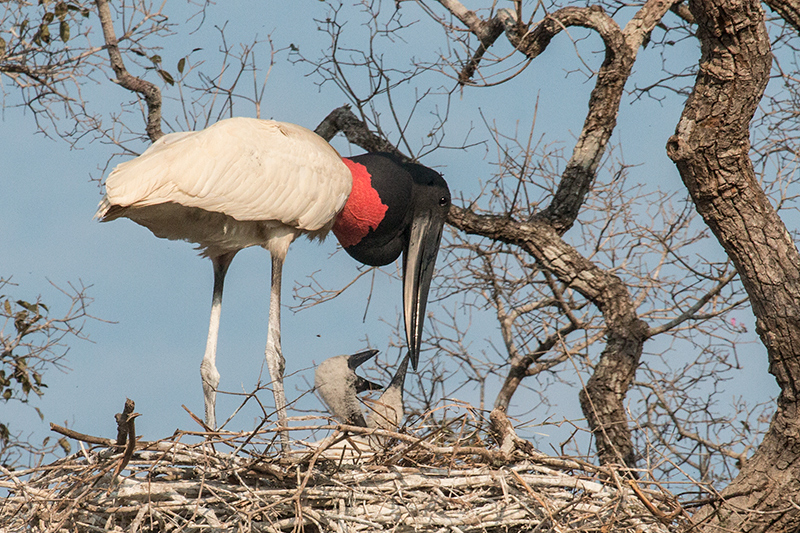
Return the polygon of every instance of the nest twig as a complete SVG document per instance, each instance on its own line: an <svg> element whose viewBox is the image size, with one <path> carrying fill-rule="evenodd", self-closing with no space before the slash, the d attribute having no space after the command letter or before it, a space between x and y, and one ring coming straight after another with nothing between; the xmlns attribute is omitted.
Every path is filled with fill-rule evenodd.
<svg viewBox="0 0 800 533"><path fill-rule="evenodd" d="M313 444L294 440L291 454L280 454L274 446L277 427L253 432L179 433L159 441L135 443L135 450L125 465L125 450L113 440L70 433L81 441L81 451L36 469L10 471L0 466L0 490L9 494L0 504L0 530L37 532L154 531L448 531L459 532L526 531L598 531L663 532L679 530L687 519L682 509L667 492L653 490L613 469L543 455L531 449L499 450L472 443L436 441L434 436L422 438L410 432L398 433L351 426L313 426L313 430L330 429L330 436ZM293 432L310 431L311 426L291 428Z"/></svg>

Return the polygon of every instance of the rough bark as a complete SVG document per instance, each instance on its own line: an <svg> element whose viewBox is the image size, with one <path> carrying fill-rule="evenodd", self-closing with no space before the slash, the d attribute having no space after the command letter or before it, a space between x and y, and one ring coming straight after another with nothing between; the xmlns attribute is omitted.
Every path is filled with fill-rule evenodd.
<svg viewBox="0 0 800 533"><path fill-rule="evenodd" d="M314 131L328 142L340 131L345 135L349 142L370 152L386 152L391 153L405 160L411 160L389 142L370 131L368 126L353 113L349 105L344 105L330 112Z"/></svg>
<svg viewBox="0 0 800 533"><path fill-rule="evenodd" d="M772 373L781 389L776 411L762 444L733 481L722 493L723 501L701 508L694 520L706 531L797 531L800 527L800 509L794 500L800 492L800 412L798 408L798 389L800 382L800 254L780 218L759 185L748 152L750 147L748 126L766 86L771 64L770 45L760 4L753 0L698 0L689 5L698 25L697 34L702 46L702 55L696 83L676 130L667 147L699 212L736 266L757 318L757 331L766 347Z"/></svg>
<svg viewBox="0 0 800 533"><path fill-rule="evenodd" d="M472 77L486 48L492 45L504 29L510 44L529 59L534 59L545 51L553 38L570 27L577 26L592 29L602 38L605 46L605 57L597 72L595 86L591 94L586 118L572 155L562 175L554 198L550 205L537 214L537 218L548 221L560 234L564 234L573 224L589 190L608 142L615 127L624 87L643 41L675 2L670 0L648 0L623 29L599 6L579 7L566 7L549 14L536 27L523 23L518 10L500 9L492 20L483 20L456 0L439 0L440 4L461 21L481 42L479 48L461 72L459 79L463 84Z"/></svg>

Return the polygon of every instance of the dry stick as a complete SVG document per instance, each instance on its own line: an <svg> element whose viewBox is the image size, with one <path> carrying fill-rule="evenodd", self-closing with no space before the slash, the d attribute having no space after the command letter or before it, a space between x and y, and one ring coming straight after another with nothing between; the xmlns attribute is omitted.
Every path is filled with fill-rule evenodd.
<svg viewBox="0 0 800 533"><path fill-rule="evenodd" d="M214 432L214 430L208 427L203 420L202 420L189 409L186 405L182 404L181 407L189 414L191 418L207 432Z"/></svg>
<svg viewBox="0 0 800 533"><path fill-rule="evenodd" d="M666 525L668 525L672 522L683 512L683 508L679 504L676 509L668 514L664 512L654 505L649 499L641 490L635 480L629 479L627 481L629 485L638 498L653 515L661 522Z"/></svg>
<svg viewBox="0 0 800 533"><path fill-rule="evenodd" d="M208 427L203 420L202 420L189 409L186 405L182 404L181 406L190 416L195 422L203 428L205 432L217 435L221 433L220 431L216 431ZM237 455L241 449L243 449L250 441L258 433L268 420L265 417L260 424L255 429L251 431L249 437L235 449L232 453L233 456ZM267 472L277 477L282 480L284 476L279 471L270 470ZM213 450L215 449L212 442L211 444ZM277 434L273 439L273 443L277 436ZM258 458L254 461L257 462Z"/></svg>
<svg viewBox="0 0 800 533"><path fill-rule="evenodd" d="M92 436L75 431L50 422L50 429L67 437L87 443L110 447L125 445L128 440L127 437L130 433L128 424L130 415L132 415L135 404L132 400L126 399L123 412L115 415L117 426L117 437L116 441L106 438ZM142 447L150 446L152 442L146 441L142 441L138 444ZM141 415L136 413L134 418Z"/></svg>
<svg viewBox="0 0 800 533"><path fill-rule="evenodd" d="M337 429L335 433L323 440L309 462L307 470L307 474L303 477L301 485L298 488L293 498L299 506L299 499L308 483L313 472L313 468L316 462L323 452L335 443L340 441L339 435L343 432Z"/></svg>
<svg viewBox="0 0 800 533"><path fill-rule="evenodd" d="M121 461L114 473L113 477L116 478L127 465L132 457L134 453L136 445L135 424L135 418L142 415L138 413L133 413L128 415L126 424L127 428L127 445Z"/></svg>
<svg viewBox="0 0 800 533"><path fill-rule="evenodd" d="M421 447L425 450L435 455L446 455L450 454L461 455L477 455L488 461L502 461L504 458L502 453L479 447L441 446L433 445L418 437L380 429L370 429L357 426L352 426L343 424L337 427L341 430L357 434L372 435L393 438Z"/></svg>
<svg viewBox="0 0 800 533"><path fill-rule="evenodd" d="M196 503L188 501L152 502L164 516L168 516L169 520L174 519L179 521L182 525L185 520L198 522L205 517L209 520L213 520L215 517L212 513L221 511L224 516L217 517L224 522L229 519L236 520L235 513L246 510L233 503L228 502L226 493L218 492L218 491L227 489L225 481L221 483L215 482L212 487L204 486L203 490L204 498L200 498ZM309 503L303 498L302 517L308 526L310 522L318 522L324 519L333 520L345 520L353 523L364 524L357 519L346 515L346 509L341 509L338 514L330 514L327 510L323 514L319 514L318 509L312 501L314 499L325 495L326 501L336 500L336 496L326 495L322 487L318 487L312 490L306 488L302 497L310 497ZM368 487L364 487L365 490L383 491L389 489L392 484L392 480L388 479L380 479L375 476L375 471L370 469L365 470L361 470L357 478L367 483ZM498 508L504 505L495 498L490 498L483 507L484 511L476 514L476 516L491 516L491 523L494 524L496 512ZM276 492L273 487L264 487L263 491L255 490L254 493L270 498L276 497L281 499L285 503L291 503L291 499L295 489L290 489L286 491L287 496L282 498ZM478 486L484 487L490 485L497 488L497 475L484 475ZM351 475L339 480L340 487L350 490L354 488L350 486L354 483L358 486L359 481L350 479ZM252 498L239 492L231 497L237 498L237 502L247 505L247 502L253 502ZM188 490L186 487L182 488L176 485L175 489L176 493L188 497L190 493L196 495L195 489ZM301 522L297 521L297 516L285 521L275 522L272 524L285 524L289 527L296 524L299 528ZM138 510L136 505L124 506L121 512L136 515ZM284 517L297 512L296 507L290 506L291 508L282 510L279 516ZM118 503L142 501L135 496L127 495L125 500L120 500ZM536 479L524 475L523 479L530 487L535 486ZM558 512L563 516L560 518L552 517L553 521L569 519L570 517L563 513L567 512L562 509ZM101 506L92 511L107 513L112 509L107 506ZM372 524L372 529L376 529L375 524L382 523L388 523L389 517L384 517ZM453 520L452 524L457 527L461 524L456 517L448 515L447 520ZM471 481L467 484L458 486L472 486L475 481L473 472L467 476ZM431 515L424 518L425 524L431 524L433 520L439 520ZM572 519L579 519L583 516L585 511L576 513L578 514L573 513ZM223 457L212 464L224 465L228 463ZM202 512L191 515L192 509L198 509L194 505L199 505ZM435 486L439 484L429 480L424 487ZM430 489L422 489L417 497L424 497L424 494ZM553 484L544 479L544 486L552 487ZM596 522L599 518L594 515L590 518ZM169 483L161 482L161 486L169 486ZM85 503L87 495L83 495L81 499ZM601 505L601 502L595 499L596 505ZM375 503L374 495L369 501ZM66 474L67 479L71 478L72 474ZM259 514L264 508L259 505ZM241 435L242 439L248 435L246 433ZM218 504L222 504L222 509L218 509ZM549 528L540 527L540 530L546 530ZM246 493L251 494L251 490L247 490ZM561 495L565 491L558 491ZM468 527L467 529L474 530L474 528ZM58 519L62 518L60 512ZM326 503L326 509L330 508ZM436 516L444 516L437 513ZM264 530L270 530L266 526ZM184 513L189 512L190 516ZM398 475L403 475L399 471ZM410 483L415 483L412 479ZM634 510L634 515L638 512ZM436 479L439 479L438 474Z"/></svg>
<svg viewBox="0 0 800 533"><path fill-rule="evenodd" d="M392 438L411 445L390 458L394 460L406 455L415 448L421 448L425 451L434 454L476 455L491 462L504 460L504 455L500 452L478 447L467 447L435 446L416 436L379 429L371 429L358 426L340 425L325 425L321 426L300 426L292 428L296 430L313 429L328 429L370 436L373 435ZM575 459L562 459L548 456L544 454L525 454L541 464L564 468L583 470L598 473L606 472L605 468ZM51 429L68 437L92 444L96 444L110 447L115 445L114 440L83 434L51 423ZM156 443L149 441L138 441L138 447L145 448ZM181 432L188 435L208 435L203 432ZM263 429L265 433L279 431L283 428ZM255 464L248 467L255 469ZM273 476L277 472L270 471Z"/></svg>
<svg viewBox="0 0 800 533"><path fill-rule="evenodd" d="M80 479L74 482L69 490L62 499L67 505L63 510L62 517L58 523L48 531L60 531L64 523L69 519L73 512L81 502L81 500L94 491L96 484L111 468L111 463L98 470L94 475ZM75 491L83 487L83 491L76 495Z"/></svg>
<svg viewBox="0 0 800 533"><path fill-rule="evenodd" d="M84 442L103 446L112 447L116 445L116 442L112 439L92 436L75 431L58 425L50 422L50 430L59 433L69 438Z"/></svg>
<svg viewBox="0 0 800 533"><path fill-rule="evenodd" d="M117 438L116 443L118 446L122 446L126 444L128 433L129 435L128 420L129 416L134 412L135 404L133 400L126 398L126 399L122 413L116 413L115 418L117 425Z"/></svg>
<svg viewBox="0 0 800 533"><path fill-rule="evenodd" d="M112 439L89 435L75 431L50 422L50 427L51 431L61 434L69 438L90 444L93 444L113 448L117 447L116 441ZM155 449L164 449L158 445L164 441L152 441L138 440L135 445L141 449L146 449L155 446ZM177 435L205 435L205 433L189 432L178 432Z"/></svg>
<svg viewBox="0 0 800 533"><path fill-rule="evenodd" d="M523 487L528 493L532 497L540 504L547 514L552 524L556 523L555 519L549 505L542 499L518 473L515 470L511 469L509 470L514 477Z"/></svg>

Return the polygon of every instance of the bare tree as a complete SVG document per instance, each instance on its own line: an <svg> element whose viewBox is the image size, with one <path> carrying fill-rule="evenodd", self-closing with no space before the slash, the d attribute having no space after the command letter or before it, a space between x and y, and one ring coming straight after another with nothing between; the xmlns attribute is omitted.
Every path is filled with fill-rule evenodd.
<svg viewBox="0 0 800 533"><path fill-rule="evenodd" d="M596 28L606 43L606 59L597 75L586 121L571 158L564 158L560 149L536 140L533 127L528 137L510 136L487 124L488 141L498 153L497 172L467 208L453 207L449 222L458 229L451 242L453 254L446 267L441 296L463 295L460 308L494 309L504 342L497 350L498 359L484 361L484 370L477 371L477 354L459 352L460 333L449 339L438 337L430 341L439 348L448 340L454 349L447 351L465 361L465 373L477 382L484 382L487 375L504 373L504 384L494 406L508 407L513 395L526 378L550 375L566 365L580 368L589 377L580 389L582 407L596 437L601 461L636 465L636 457L624 404L646 340L662 335L678 338L701 332L710 339L723 321L715 320L745 300L740 288L730 285L735 273L729 263L711 264L688 255L692 246L705 239L684 197L627 186L628 169L623 160L611 157L607 148L625 83L638 47L668 6L646 4L623 31L600 9L567 8L546 18L535 30L527 31L525 53L531 59L542 52L553 35L570 24ZM483 81L477 64L486 59L487 45L503 33L482 33L490 27L508 28L511 33L523 30L511 20L516 13L502 9L490 20L483 20L452 2L442 3L481 40L474 55L457 69L457 58L446 57L427 68L442 72L458 72L457 82L470 85L474 76ZM315 64L319 70L333 60L340 70L326 69L323 82L334 79L340 87L352 87L343 65L389 70L388 66L356 54L336 63L336 51ZM381 117L372 111L376 90L361 97L351 91L350 97L362 119L378 129ZM399 13L375 25L376 36L387 27L403 28ZM435 17L468 50L467 34ZM335 16L325 21L335 43L343 40ZM576 245L562 237L577 221L581 234ZM452 322L438 331L465 332L451 312ZM410 143L403 136L403 121L394 120L399 145ZM602 157L607 156L602 181L597 175ZM418 69L401 73L406 77L420 76ZM387 83L383 87L388 99L394 85ZM651 306L645 313L634 311L643 305ZM476 234L484 239L472 240L464 234Z"/></svg>

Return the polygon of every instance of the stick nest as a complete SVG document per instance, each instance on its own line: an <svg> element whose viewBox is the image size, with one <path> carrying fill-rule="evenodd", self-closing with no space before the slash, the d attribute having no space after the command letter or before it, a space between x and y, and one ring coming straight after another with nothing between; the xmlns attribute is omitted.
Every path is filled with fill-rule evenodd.
<svg viewBox="0 0 800 533"><path fill-rule="evenodd" d="M0 466L0 491L8 494L0 504L0 531L58 532L245 531L426 531L479 532L508 531L664 532L681 530L687 517L671 495L632 478L629 473L572 460L549 457L525 446L512 449L491 448L474 438L467 442L451 438L448 443L440 430L426 436L344 426L322 426L331 434L313 445L296 440L288 453L279 452L274 430L239 433L178 433L167 439L126 446L98 437L80 436L80 452L33 469L10 471Z"/></svg>

